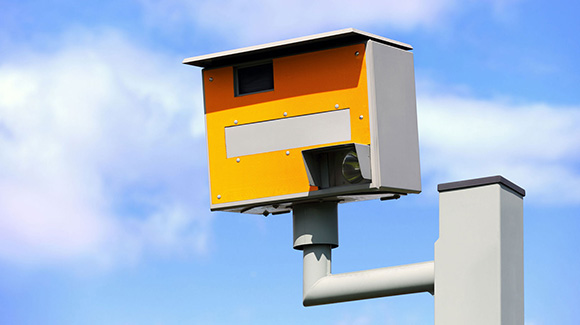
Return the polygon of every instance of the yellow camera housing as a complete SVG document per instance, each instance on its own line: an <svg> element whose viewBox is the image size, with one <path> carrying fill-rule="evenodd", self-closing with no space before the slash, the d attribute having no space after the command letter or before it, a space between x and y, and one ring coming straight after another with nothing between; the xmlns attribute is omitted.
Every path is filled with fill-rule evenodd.
<svg viewBox="0 0 580 325"><path fill-rule="evenodd" d="M344 30L185 59L182 63L202 67L211 195L211 209L262 214L289 212L292 203L314 200L356 201L421 191L413 61L410 45L353 29ZM349 167L349 173L361 172L361 177L348 177L353 183L340 178L339 169Z"/></svg>

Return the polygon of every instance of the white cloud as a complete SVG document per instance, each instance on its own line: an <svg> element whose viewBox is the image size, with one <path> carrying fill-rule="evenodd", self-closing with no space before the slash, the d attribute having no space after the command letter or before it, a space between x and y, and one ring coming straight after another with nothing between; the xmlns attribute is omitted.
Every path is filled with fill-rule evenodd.
<svg viewBox="0 0 580 325"><path fill-rule="evenodd" d="M426 96L418 98L419 122L423 176L439 183L500 174L526 189L529 202L545 204L579 204L580 200L578 189L580 185L580 134L580 107L555 107L544 104L513 104L500 100L478 100L466 97L448 96ZM424 184L431 188L435 184Z"/></svg>
<svg viewBox="0 0 580 325"><path fill-rule="evenodd" d="M361 1L335 0L311 1L307 0L285 1L255 0L251 1L237 0L200 0L196 1L178 0L140 0L146 20L150 27L163 30L171 36L183 34L184 39L193 36L204 40L216 50L224 50L270 42L351 27L381 34L388 30L387 37L397 32L419 30L445 40L453 39L457 29L457 19L470 13L489 16L495 21L502 23L509 23L517 18L520 0L465 1L449 0L377 0ZM206 54L205 50L191 55Z"/></svg>
<svg viewBox="0 0 580 325"><path fill-rule="evenodd" d="M445 14L451 10L454 0L425 1L419 0L404 1L379 1L361 2L341 0L337 1L292 1L284 2L260 1L248 2L235 0L217 2L213 1L202 2L196 12L196 19L200 24L220 30L222 25L215 22L225 20L229 21L228 28L234 27L238 35L243 37L247 35L253 37L260 35L266 39L275 37L276 34L286 34L295 33L299 36L315 30L337 29L346 27L371 26L378 23L382 25L405 29L432 24Z"/></svg>
<svg viewBox="0 0 580 325"><path fill-rule="evenodd" d="M345 0L327 1L271 1L265 0L249 1L231 0L211 1L205 0L192 2L180 0L166 1L142 0L147 14L160 24L170 25L186 22L193 22L198 26L214 35L219 35L233 44L245 44L268 41L275 41L281 38L302 36L313 33L350 27L365 28L376 26L406 30L421 27L433 27L445 21L446 16L456 10L458 2L454 0L420 0L398 1L393 0L381 1L349 1Z"/></svg>
<svg viewBox="0 0 580 325"><path fill-rule="evenodd" d="M121 260L135 261L147 254L204 254L211 232L211 217L208 210L203 121L198 70L179 64L182 58L154 52L138 46L114 31L76 32L57 41L62 43L54 52L42 53L24 49L0 63L0 219L0 259L11 262L36 265L87 260L100 265L113 265ZM553 107L541 104L513 105L501 100L478 100L463 96L421 96L418 101L423 173L427 189L442 182L500 174L524 187L533 201L548 204L579 204L580 200L577 190L580 186L580 113L579 107Z"/></svg>
<svg viewBox="0 0 580 325"><path fill-rule="evenodd" d="M51 53L42 53L20 48L18 56L0 63L0 205L0 259L23 264L56 264L64 261L91 260L101 265L137 259L148 250L171 254L176 251L205 252L210 229L210 218L205 193L195 193L206 189L205 150L203 146L203 119L198 72L180 64L182 58L158 54L138 46L114 31L89 32L81 31L66 36L58 49Z"/></svg>

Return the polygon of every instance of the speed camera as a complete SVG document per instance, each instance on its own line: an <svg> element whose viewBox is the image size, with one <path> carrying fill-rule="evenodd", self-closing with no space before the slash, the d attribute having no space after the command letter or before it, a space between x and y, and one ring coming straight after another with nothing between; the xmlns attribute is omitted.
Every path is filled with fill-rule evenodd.
<svg viewBox="0 0 580 325"><path fill-rule="evenodd" d="M204 68L202 72L211 199L211 209L239 212L264 214L288 212L294 203L317 200L355 201L421 192L413 56L410 45L354 29L345 29L332 32L185 59L183 63Z"/></svg>

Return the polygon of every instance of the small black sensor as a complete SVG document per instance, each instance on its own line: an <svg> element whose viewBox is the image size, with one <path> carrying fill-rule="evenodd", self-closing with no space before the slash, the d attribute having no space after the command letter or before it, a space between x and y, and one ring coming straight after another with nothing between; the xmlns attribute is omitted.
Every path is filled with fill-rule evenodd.
<svg viewBox="0 0 580 325"><path fill-rule="evenodd" d="M274 89L273 70L273 65L271 61L270 63L263 64L240 68L236 68L235 72L236 74L236 96L272 90Z"/></svg>

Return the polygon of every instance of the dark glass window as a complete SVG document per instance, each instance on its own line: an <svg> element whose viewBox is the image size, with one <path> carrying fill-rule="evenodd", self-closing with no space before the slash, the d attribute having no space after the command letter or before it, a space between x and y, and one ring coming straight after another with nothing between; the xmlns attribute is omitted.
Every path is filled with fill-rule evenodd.
<svg viewBox="0 0 580 325"><path fill-rule="evenodd" d="M266 91L274 89L273 74L273 66L272 61L268 63L235 69L236 77L236 96L259 92Z"/></svg>

